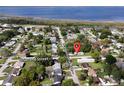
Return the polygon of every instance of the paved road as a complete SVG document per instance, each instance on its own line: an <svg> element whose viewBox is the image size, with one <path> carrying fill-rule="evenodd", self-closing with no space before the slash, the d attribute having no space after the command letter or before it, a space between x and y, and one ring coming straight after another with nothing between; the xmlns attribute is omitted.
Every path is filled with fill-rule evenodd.
<svg viewBox="0 0 124 93"><path fill-rule="evenodd" d="M15 50L14 49L13 54L17 53L21 46L21 44L19 43Z"/></svg>
<svg viewBox="0 0 124 93"><path fill-rule="evenodd" d="M66 53L66 55L68 60L69 66L70 64L70 69L69 69L71 73L73 81L77 84L80 85L80 83L77 76L74 68L73 68L71 63L70 60L68 53L65 47L65 42L63 36L61 34L60 28L58 27L56 27L60 40L61 44L63 48Z"/></svg>
<svg viewBox="0 0 124 93"><path fill-rule="evenodd" d="M57 29L60 40L62 47L64 48L65 43L64 39L62 35L59 27L56 27L56 29Z"/></svg>

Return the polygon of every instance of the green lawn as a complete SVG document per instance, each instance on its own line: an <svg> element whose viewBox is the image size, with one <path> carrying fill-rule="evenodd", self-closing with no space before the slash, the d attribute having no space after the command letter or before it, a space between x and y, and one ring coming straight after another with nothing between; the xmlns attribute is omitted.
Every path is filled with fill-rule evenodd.
<svg viewBox="0 0 124 93"><path fill-rule="evenodd" d="M93 62L95 63L89 63L90 66L94 69L100 69L97 71L97 75L101 77L105 77L103 76L107 75L107 73L103 71L104 72L100 72L104 69L104 63L101 62L97 63ZM99 70L100 70L100 71L99 72Z"/></svg>
<svg viewBox="0 0 124 93"><path fill-rule="evenodd" d="M36 64L35 63L30 61L26 61L25 64L24 69L27 69L28 70L31 66L35 66Z"/></svg>
<svg viewBox="0 0 124 93"><path fill-rule="evenodd" d="M19 56L14 56L13 60L18 60L19 58Z"/></svg>
<svg viewBox="0 0 124 93"><path fill-rule="evenodd" d="M2 76L4 77L0 77L0 80L4 80L8 77L6 76Z"/></svg>
<svg viewBox="0 0 124 93"><path fill-rule="evenodd" d="M41 44L37 44L31 51L30 49L30 54L34 56L40 53L40 52L41 51L44 51L43 48L41 49ZM46 45L47 47L47 54L50 55L51 55L51 45ZM39 48L40 50L39 52Z"/></svg>
<svg viewBox="0 0 124 93"><path fill-rule="evenodd" d="M3 71L8 73L12 71L13 67L9 67L11 66L8 67Z"/></svg>
<svg viewBox="0 0 124 93"><path fill-rule="evenodd" d="M49 85L49 86L53 84L52 80L51 80L47 78L45 79L40 83L43 85Z"/></svg>
<svg viewBox="0 0 124 93"><path fill-rule="evenodd" d="M76 73L78 77L79 78L82 72L83 74L84 72L82 70L80 71L76 71ZM81 80L79 79L81 85L84 85L85 83L89 83L85 80Z"/></svg>
<svg viewBox="0 0 124 93"><path fill-rule="evenodd" d="M6 58L2 58L4 59L0 59L0 64L3 64L6 60Z"/></svg>
<svg viewBox="0 0 124 93"><path fill-rule="evenodd" d="M64 70L66 76L67 76L71 77L71 75L70 71L68 71Z"/></svg>
<svg viewBox="0 0 124 93"><path fill-rule="evenodd" d="M94 69L99 69L103 68L103 65L105 65L101 62L97 63L93 62L88 64Z"/></svg>
<svg viewBox="0 0 124 93"><path fill-rule="evenodd" d="M72 59L72 65L74 66L78 66L79 65L77 61L77 59Z"/></svg>

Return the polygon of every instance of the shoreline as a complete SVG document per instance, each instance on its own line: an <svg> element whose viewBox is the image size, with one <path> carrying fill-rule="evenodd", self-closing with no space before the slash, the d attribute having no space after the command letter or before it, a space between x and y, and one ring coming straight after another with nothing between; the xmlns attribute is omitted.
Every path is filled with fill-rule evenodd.
<svg viewBox="0 0 124 93"><path fill-rule="evenodd" d="M23 16L10 15L0 14L0 19L4 20L7 19L18 19L16 20L21 19L27 19L33 21L39 21L43 22L41 21L46 22L51 22L55 23L53 22L57 23L57 22L61 23L65 23L65 22L69 23L73 23L86 24L119 24L124 25L124 20L122 21L116 20L118 21L114 20L86 20L72 19L66 19L52 18L37 17Z"/></svg>

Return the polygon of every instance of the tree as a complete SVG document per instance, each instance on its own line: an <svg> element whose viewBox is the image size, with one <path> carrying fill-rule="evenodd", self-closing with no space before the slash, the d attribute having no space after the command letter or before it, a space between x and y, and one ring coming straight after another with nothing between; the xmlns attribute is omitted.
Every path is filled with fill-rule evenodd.
<svg viewBox="0 0 124 93"><path fill-rule="evenodd" d="M51 32L52 30L51 26L43 28L45 29L45 33Z"/></svg>
<svg viewBox="0 0 124 93"><path fill-rule="evenodd" d="M111 43L111 41L106 38L101 40L102 45L107 45Z"/></svg>
<svg viewBox="0 0 124 93"><path fill-rule="evenodd" d="M119 55L117 56L120 58L124 58L124 52L120 51Z"/></svg>
<svg viewBox="0 0 124 93"><path fill-rule="evenodd" d="M120 37L118 40L118 42L123 43L124 43L124 37Z"/></svg>
<svg viewBox="0 0 124 93"><path fill-rule="evenodd" d="M89 79L89 83L88 81L89 85L92 85L94 81L93 82L93 77L90 76Z"/></svg>
<svg viewBox="0 0 124 93"><path fill-rule="evenodd" d="M29 85L30 86L40 86L41 85L40 82L35 80L36 81L31 81Z"/></svg>
<svg viewBox="0 0 124 93"><path fill-rule="evenodd" d="M0 56L7 57L8 57L12 54L10 50L6 48L2 48L1 50L0 48Z"/></svg>
<svg viewBox="0 0 124 93"><path fill-rule="evenodd" d="M117 61L115 57L111 55L107 55L105 61L106 62L110 65L114 64L116 61Z"/></svg>
<svg viewBox="0 0 124 93"><path fill-rule="evenodd" d="M64 53L63 49L58 48L58 55L61 56L65 56L65 51Z"/></svg>
<svg viewBox="0 0 124 93"><path fill-rule="evenodd" d="M67 32L65 31L61 31L62 36L66 36L67 34Z"/></svg>
<svg viewBox="0 0 124 93"><path fill-rule="evenodd" d="M20 76L14 79L14 85L17 86L28 86L28 82L29 83L27 79L27 81L25 80L26 78L22 76ZM25 81L27 82L24 82Z"/></svg>
<svg viewBox="0 0 124 93"><path fill-rule="evenodd" d="M90 43L86 42L87 43L84 43L82 48L81 49L82 51L86 53L91 51L91 49L92 47Z"/></svg>
<svg viewBox="0 0 124 93"><path fill-rule="evenodd" d="M78 26L75 26L75 31L73 32L77 33L80 33Z"/></svg>
<svg viewBox="0 0 124 93"><path fill-rule="evenodd" d="M31 42L29 42L27 46L29 49L29 50L33 50L34 47L33 46Z"/></svg>
<svg viewBox="0 0 124 93"><path fill-rule="evenodd" d="M99 30L101 31L100 39L104 39L108 37L110 35L112 35L111 31L110 31L106 29Z"/></svg>
<svg viewBox="0 0 124 93"><path fill-rule="evenodd" d="M33 38L33 34L31 32L30 34L29 32L28 37L29 40Z"/></svg>
<svg viewBox="0 0 124 93"><path fill-rule="evenodd" d="M40 84L40 80L39 77L40 79L42 74L43 76L45 72L45 67L42 65L34 65L32 66L31 66L27 69L22 69L22 72L21 76L17 77L15 80L14 85L24 86L28 86L29 85L33 86L42 85Z"/></svg>
<svg viewBox="0 0 124 93"><path fill-rule="evenodd" d="M36 61L35 62L40 65L49 66L53 65L54 62L51 60L51 55L46 54L43 50L39 50L41 51L38 50L38 54L36 57ZM40 60L39 61L39 59L40 59Z"/></svg>
<svg viewBox="0 0 124 93"><path fill-rule="evenodd" d="M111 74L112 74L114 79L118 81L120 84L121 74L121 70L115 66L111 68L113 69L112 70Z"/></svg>
<svg viewBox="0 0 124 93"><path fill-rule="evenodd" d="M84 41L85 37L83 34L78 35L78 36L77 40L78 38L82 43Z"/></svg>
<svg viewBox="0 0 124 93"><path fill-rule="evenodd" d="M86 80L87 76L87 74L85 73L81 73L79 77L80 80Z"/></svg>
<svg viewBox="0 0 124 93"><path fill-rule="evenodd" d="M60 56L59 59L58 59L61 64L66 63L66 56Z"/></svg>
<svg viewBox="0 0 124 93"><path fill-rule="evenodd" d="M65 86L74 86L75 84L72 79L65 79L67 80L63 80L62 85Z"/></svg>
<svg viewBox="0 0 124 93"><path fill-rule="evenodd" d="M51 44L51 43L50 39L45 39L45 43L46 45Z"/></svg>
<svg viewBox="0 0 124 93"><path fill-rule="evenodd" d="M39 34L37 37L38 37L38 39L42 40L43 38L43 36Z"/></svg>
<svg viewBox="0 0 124 93"><path fill-rule="evenodd" d="M67 48L68 52L74 53L74 42L68 42L66 45L66 50Z"/></svg>
<svg viewBox="0 0 124 93"><path fill-rule="evenodd" d="M45 66L43 65L37 65L36 69L36 73L39 74L44 74L45 70Z"/></svg>
<svg viewBox="0 0 124 93"><path fill-rule="evenodd" d="M110 76L111 74L112 69L112 65L106 64L103 65L104 71L105 73Z"/></svg>
<svg viewBox="0 0 124 93"><path fill-rule="evenodd" d="M100 60L100 52L97 50L93 50L95 51L91 53L91 55L95 60L95 62L99 62Z"/></svg>
<svg viewBox="0 0 124 93"><path fill-rule="evenodd" d="M38 34L38 36L33 36L33 41L36 45L37 44L41 43L42 37L41 38Z"/></svg>

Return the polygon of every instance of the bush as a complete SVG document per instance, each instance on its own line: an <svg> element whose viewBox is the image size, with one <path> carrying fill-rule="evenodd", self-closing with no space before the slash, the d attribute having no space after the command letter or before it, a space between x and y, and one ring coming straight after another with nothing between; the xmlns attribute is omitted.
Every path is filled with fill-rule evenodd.
<svg viewBox="0 0 124 93"><path fill-rule="evenodd" d="M65 86L72 86L76 85L73 81L72 79L66 79L68 80L63 80L62 85Z"/></svg>

